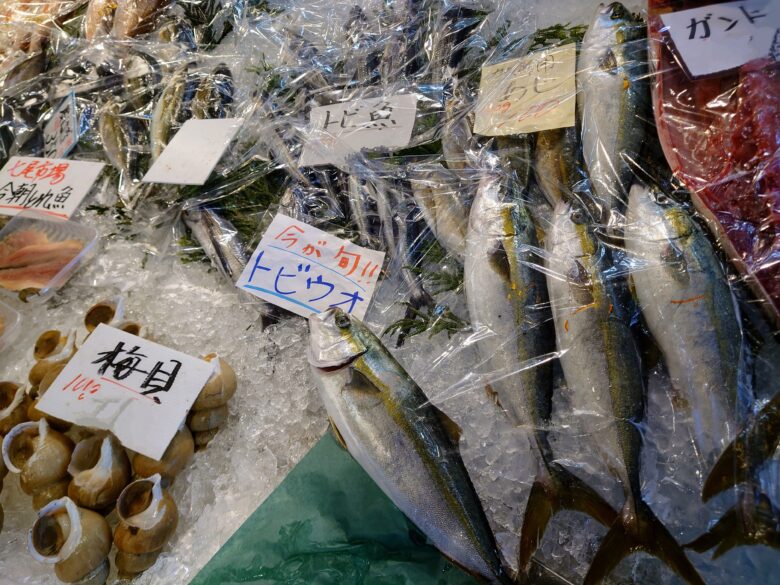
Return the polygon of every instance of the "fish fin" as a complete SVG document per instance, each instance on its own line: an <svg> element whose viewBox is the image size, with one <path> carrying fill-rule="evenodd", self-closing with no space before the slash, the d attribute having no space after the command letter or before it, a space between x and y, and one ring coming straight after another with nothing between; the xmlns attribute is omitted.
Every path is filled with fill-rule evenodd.
<svg viewBox="0 0 780 585"><path fill-rule="evenodd" d="M526 509L521 531L518 558L518 565L522 572L526 571L532 556L540 544L547 525L552 517L561 510L572 510L584 513L606 526L613 525L618 513L596 491L575 475L560 465L552 463L540 470L532 487Z"/></svg>
<svg viewBox="0 0 780 585"><path fill-rule="evenodd" d="M737 485L747 480L748 468L744 447L743 437L738 436L736 440L727 446L710 471L704 483L702 490L702 500L706 502L729 487Z"/></svg>
<svg viewBox="0 0 780 585"><path fill-rule="evenodd" d="M344 439L341 433L332 418L329 415L328 419L330 424L330 429L336 440L341 446L344 450L348 451L348 448Z"/></svg>
<svg viewBox="0 0 780 585"><path fill-rule="evenodd" d="M602 583L622 559L638 551L643 551L662 560L689 585L705 585L703 580L674 538L646 504L640 500L634 502L630 497L615 521L604 538L593 560L582 585L596 585Z"/></svg>
<svg viewBox="0 0 780 585"><path fill-rule="evenodd" d="M494 402L497 406L503 410L506 410L501 403L499 396L496 390L490 384L486 384L484 388L485 389L485 393L490 400Z"/></svg>
<svg viewBox="0 0 780 585"><path fill-rule="evenodd" d="M462 431L459 425L452 420L446 413L435 407L432 407L443 429L454 445L458 447L462 435Z"/></svg>
<svg viewBox="0 0 780 585"><path fill-rule="evenodd" d="M599 61L598 67L602 70L609 73L614 73L617 68L617 60L615 55L612 49L608 48L604 55L603 55Z"/></svg>
<svg viewBox="0 0 780 585"><path fill-rule="evenodd" d="M350 379L344 387L344 390L367 394L374 394L382 392L367 376L353 367L351 371Z"/></svg>
<svg viewBox="0 0 780 585"><path fill-rule="evenodd" d="M740 546L763 545L780 549L780 533L777 529L776 513L767 497L763 495L757 495L759 509L753 508L749 518L741 519L739 509L735 506L728 510L709 531L684 546L698 552L702 553L715 547L712 558L716 559L732 549Z"/></svg>
<svg viewBox="0 0 780 585"><path fill-rule="evenodd" d="M502 278L506 282L512 282L511 271L511 265L503 243L500 239L495 247L489 254L488 261L491 266Z"/></svg>

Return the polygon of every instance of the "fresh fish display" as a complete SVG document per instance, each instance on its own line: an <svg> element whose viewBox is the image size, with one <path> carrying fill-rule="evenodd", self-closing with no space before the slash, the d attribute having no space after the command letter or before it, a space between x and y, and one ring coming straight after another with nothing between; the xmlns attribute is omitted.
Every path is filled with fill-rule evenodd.
<svg viewBox="0 0 780 585"><path fill-rule="evenodd" d="M625 494L625 503L601 544L585 579L585 585L601 583L624 557L640 550L661 558L690 585L704 582L679 545L642 498L640 476L642 438L638 426L644 418L645 389L640 359L630 326L631 318L625 285L610 272L611 256L608 249L595 237L587 213L580 206L561 202L555 208L553 225L547 240L547 281L561 363L574 408L581 412L590 413L599 429L596 434L598 449L617 472Z"/></svg>
<svg viewBox="0 0 780 585"><path fill-rule="evenodd" d="M610 210L625 206L633 174L630 165L637 157L645 135L644 126L649 106L649 87L646 75L647 65L646 46L643 41L644 25L621 4L616 2L599 8L584 37L577 67L578 104L582 127L582 149L595 196L601 208L602 220L609 219Z"/></svg>
<svg viewBox="0 0 780 585"><path fill-rule="evenodd" d="M492 581L510 583L501 565L493 535L459 454L454 423L428 401L425 395L376 337L363 324L336 308L309 318L310 334L309 359L316 382L330 417L349 451L388 496L433 542L442 553L472 573Z"/></svg>
<svg viewBox="0 0 780 585"><path fill-rule="evenodd" d="M656 341L662 349L673 387L683 395L695 420L696 442L708 466L734 437L738 403L745 405L749 400L738 400L740 380L744 384L744 350L736 301L720 264L709 241L684 208L657 189L635 184L630 192L625 235L626 248L630 257L631 276L642 313Z"/></svg>
<svg viewBox="0 0 780 585"><path fill-rule="evenodd" d="M143 176L142 159L146 145L146 126L144 122L131 116L123 116L121 112L122 105L115 100L108 103L100 113L98 119L98 127L102 143L107 157L111 163L121 174L118 192L123 201L130 207L134 206L140 180Z"/></svg>
<svg viewBox="0 0 780 585"><path fill-rule="evenodd" d="M528 501L520 539L519 568L525 571L552 515L563 508L585 512L609 527L617 514L604 499L575 476L555 462L548 436L552 407L552 361L555 350L545 276L539 268L543 263L536 239L536 229L522 201L522 190L513 179L494 172L488 172L482 180L470 214L464 270L465 289L471 322L477 333L477 346L481 359L488 365L493 377L490 386L514 423L528 430L539 471Z"/></svg>

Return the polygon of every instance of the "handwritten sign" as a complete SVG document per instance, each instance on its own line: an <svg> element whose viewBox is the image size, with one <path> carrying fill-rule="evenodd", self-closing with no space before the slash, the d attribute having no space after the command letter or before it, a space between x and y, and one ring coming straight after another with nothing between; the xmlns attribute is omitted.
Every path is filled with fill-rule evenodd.
<svg viewBox="0 0 780 585"><path fill-rule="evenodd" d="M191 119L185 122L171 140L143 178L143 182L190 185L203 185L206 181L242 125L244 119L236 118L226 118L222 119Z"/></svg>
<svg viewBox="0 0 780 585"><path fill-rule="evenodd" d="M403 148L409 144L415 120L417 97L412 95L396 95L385 98L371 98L312 108L310 115L310 126L309 139L305 145L299 161L299 166L313 166L330 164L343 165L349 156L365 148Z"/></svg>
<svg viewBox="0 0 780 585"><path fill-rule="evenodd" d="M687 10L663 14L661 18L670 35L679 54L692 77L696 77L733 69L753 60L771 56L776 60L780 59L780 0L745 0L743 1L708 5Z"/></svg>
<svg viewBox="0 0 780 585"><path fill-rule="evenodd" d="M326 310L331 307L337 307L362 319L366 313L384 261L384 253L364 248L281 214L277 214L237 282L238 287L252 294L304 317Z"/></svg>
<svg viewBox="0 0 780 585"><path fill-rule="evenodd" d="M89 336L40 400L37 408L47 414L79 425L108 430L114 433L127 448L159 460L188 413L199 393L213 372L215 364L198 359L111 327L101 324Z"/></svg>
<svg viewBox="0 0 780 585"><path fill-rule="evenodd" d="M575 122L575 107L576 85L575 80L576 58L576 45L571 44L542 50L525 56L482 68L479 98L476 108L475 132L486 136L499 136L532 132L573 126Z"/></svg>
<svg viewBox="0 0 780 585"><path fill-rule="evenodd" d="M78 115L74 93L70 92L61 102L44 128L44 155L49 158L65 158L77 144L78 138Z"/></svg>
<svg viewBox="0 0 780 585"><path fill-rule="evenodd" d="M48 214L66 219L70 217L87 194L103 168L105 163L30 157L11 157L0 172L0 214L13 216L27 209L35 209Z"/></svg>

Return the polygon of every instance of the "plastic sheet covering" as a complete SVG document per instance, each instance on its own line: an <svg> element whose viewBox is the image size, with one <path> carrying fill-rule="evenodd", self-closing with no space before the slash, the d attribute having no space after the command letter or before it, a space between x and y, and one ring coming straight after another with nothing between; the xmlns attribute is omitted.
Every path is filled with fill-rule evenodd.
<svg viewBox="0 0 780 585"><path fill-rule="evenodd" d="M73 157L106 160L113 168L103 176L77 217L97 224L108 243L105 254L64 288L46 314L56 320L76 319L66 303L81 303L118 281L164 330L160 340L198 354L206 338L210 349L228 351L246 388L238 393L230 424L173 489L183 515L177 537L142 582L185 580L208 558L324 430L326 410L358 463L431 543L474 574L504 582L542 565L574 583L771 583L777 563L780 469L778 462L778 344L771 316L775 266L771 184L776 159L772 91L777 66L766 64L693 84L697 98L670 113L667 93L688 85L670 60L651 4L649 40L646 6L563 1L472 3L427 1L214 6L195 19L188 4L168 4L147 30L128 40L111 34L87 44L79 28L48 26L50 40L19 78L11 55L3 63L1 156L39 153L46 115L69 90L76 92L82 137ZM312 320L309 335L302 321L234 291L235 277L271 219L279 211L387 255L380 283L363 325L334 311ZM310 140L328 136L310 125L312 108L400 94L417 98L409 145L350 151L339 163L300 167L300 157ZM164 142L188 116L228 114L245 117L241 134L203 187L148 187L136 180ZM573 113L568 127L491 136L474 129L484 107L512 112L508 96L560 86L570 87L558 102ZM28 522L18 490L5 488L7 542L0 557L15 582L43 582L46 567L34 574L15 563ZM507 66L494 82L480 87L483 65L498 66L573 44L575 74L549 79L543 71ZM21 344L11 350L6 377L22 376L29 358ZM302 544L333 552L345 543L336 529ZM255 551L237 537L228 550L247 563ZM273 546L259 564L278 568L286 551ZM170 10L186 16L169 30L163 25ZM325 575L316 556L307 557L306 571ZM733 117L740 134L724 136ZM697 132L680 133L695 116ZM25 320L33 315L14 299Z"/></svg>

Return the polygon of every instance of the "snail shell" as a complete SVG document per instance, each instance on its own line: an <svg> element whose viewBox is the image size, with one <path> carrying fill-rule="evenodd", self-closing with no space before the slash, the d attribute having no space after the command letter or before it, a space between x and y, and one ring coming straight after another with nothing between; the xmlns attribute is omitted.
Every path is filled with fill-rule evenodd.
<svg viewBox="0 0 780 585"><path fill-rule="evenodd" d="M68 363L62 362L50 367L37 387L36 396L27 409L27 416L30 421L37 421L45 417L51 427L59 431L64 432L71 428L72 423L53 417L38 410L37 405L41 398Z"/></svg>
<svg viewBox="0 0 780 585"><path fill-rule="evenodd" d="M201 358L209 362L217 360L215 371L199 394L192 407L187 419L187 423L194 436L196 447L201 448L206 446L227 419L228 415L227 403L235 394L237 383L235 372L227 362L215 354L210 354Z"/></svg>
<svg viewBox="0 0 780 585"><path fill-rule="evenodd" d="M178 523L178 510L171 496L162 486L162 478L158 473L148 478L134 481L125 488L118 499L116 508L119 522L114 532L114 541L118 550L116 557L116 563L120 577L127 578L142 572L154 564L161 550L175 530Z"/></svg>
<svg viewBox="0 0 780 585"><path fill-rule="evenodd" d="M28 548L32 556L40 562L55 565L55 573L61 581L83 585L103 585L106 581L109 571L109 563L107 557L110 551L112 541L110 528L104 517L93 511L78 507L69 497L63 497L48 504L38 512L38 517L28 536Z"/></svg>
<svg viewBox="0 0 780 585"><path fill-rule="evenodd" d="M115 320L122 320L124 316L124 300L121 296L117 296L111 299L101 301L92 306L85 314L84 323L86 330L91 333L100 324L109 324Z"/></svg>
<svg viewBox="0 0 780 585"><path fill-rule="evenodd" d="M79 442L73 451L68 471L73 478L68 487L68 496L79 506L95 510L102 510L113 506L122 490L130 480L131 471L129 459L122 445L111 435L95 435Z"/></svg>
<svg viewBox="0 0 780 585"><path fill-rule="evenodd" d="M31 385L38 387L50 369L57 365L66 363L76 351L76 333L74 332L67 336L63 336L59 331L53 330L44 332L38 339L35 345L34 354L37 361L28 374L28 378Z"/></svg>
<svg viewBox="0 0 780 585"><path fill-rule="evenodd" d="M27 410L31 401L24 388L12 382L4 381L0 383L0 435L7 433L16 425L27 420Z"/></svg>
<svg viewBox="0 0 780 585"><path fill-rule="evenodd" d="M136 454L133 459L133 472L140 477L147 477L157 474L161 476L165 485L169 485L184 468L188 464L194 453L195 445L192 434L185 425L174 436L163 455L162 459L158 461L144 455Z"/></svg>
<svg viewBox="0 0 780 585"><path fill-rule="evenodd" d="M4 462L9 471L20 474L20 484L23 491L33 497L33 504L36 509L66 494L69 481L68 474L68 467L73 449L73 443L68 437L50 428L46 419L40 421L21 423L12 429L2 442L2 453Z"/></svg>

